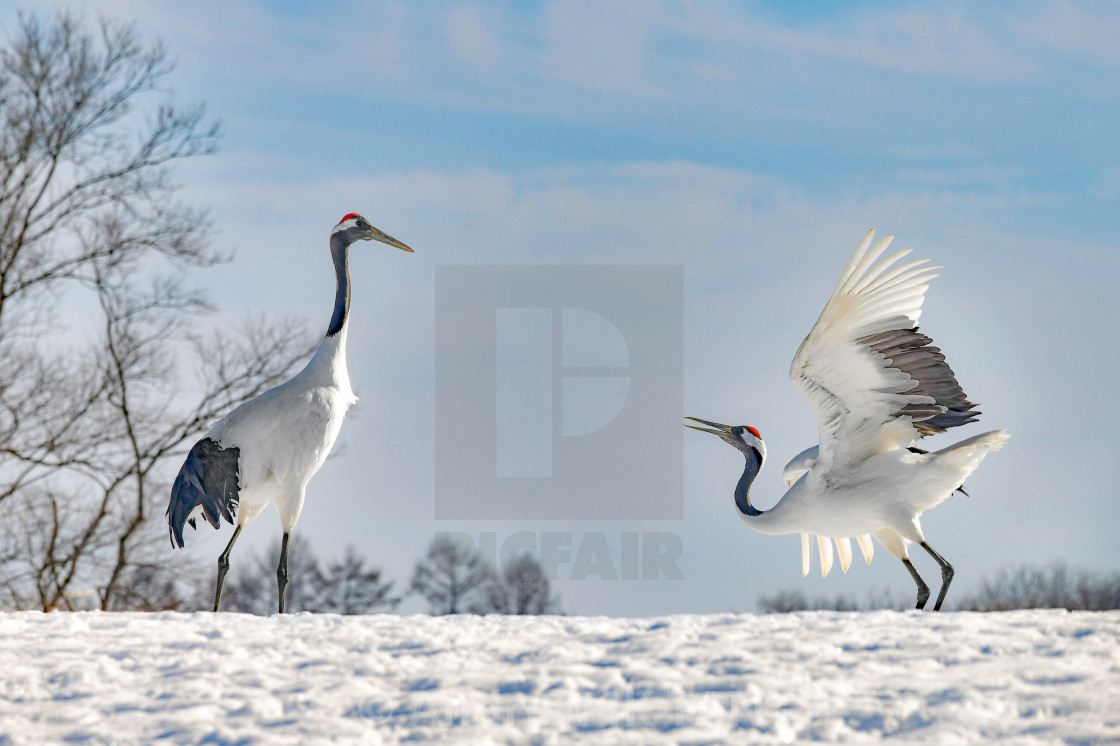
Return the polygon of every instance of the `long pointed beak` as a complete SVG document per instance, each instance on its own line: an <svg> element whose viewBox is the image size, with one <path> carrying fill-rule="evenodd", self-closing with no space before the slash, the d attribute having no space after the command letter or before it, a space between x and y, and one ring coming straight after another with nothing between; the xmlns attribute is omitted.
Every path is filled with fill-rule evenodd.
<svg viewBox="0 0 1120 746"><path fill-rule="evenodd" d="M732 430L731 426L692 417L684 417L686 419L701 423L712 427L701 427L687 423L682 423L687 427L700 431L716 434L721 436L728 433Z"/></svg>
<svg viewBox="0 0 1120 746"><path fill-rule="evenodd" d="M386 234L378 229L371 226L370 231L371 233L370 238L400 249L414 254L414 250L402 242Z"/></svg>

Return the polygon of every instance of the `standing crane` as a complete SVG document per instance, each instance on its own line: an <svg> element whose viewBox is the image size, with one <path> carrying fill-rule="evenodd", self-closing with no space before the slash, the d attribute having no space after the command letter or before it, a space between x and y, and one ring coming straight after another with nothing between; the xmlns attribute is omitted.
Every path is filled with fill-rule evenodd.
<svg viewBox="0 0 1120 746"><path fill-rule="evenodd" d="M931 592L909 559L909 545L916 542L941 566L942 584L934 609L940 610L954 574L953 567L925 541L919 515L948 498L992 451L1000 449L1010 436L1005 430L983 433L938 451L927 452L912 445L922 437L976 421L980 413L966 397L941 352L917 326L928 281L936 277L926 258L893 265L911 252L903 249L876 263L894 238L890 235L871 248L874 231L869 231L853 254L824 310L794 357L789 376L812 410L819 430L819 445L802 452L786 466L783 477L790 488L773 508L761 511L751 503L750 489L766 458L766 448L758 430L750 426L733 426L687 417L707 427L685 423L687 427L715 434L744 454L746 465L733 496L743 522L765 534L801 533L803 574L808 572L810 550L809 535L817 535L823 575L832 567L832 538L846 572L851 560L850 538L855 537L868 563L872 556L871 535L903 563L917 584L917 608L924 608Z"/></svg>
<svg viewBox="0 0 1120 746"><path fill-rule="evenodd" d="M306 486L325 461L339 433L346 411L357 400L351 389L346 363L346 346L350 292L348 261L350 245L359 240L375 240L412 253L413 249L377 229L357 213L347 214L330 232L330 247L337 283L333 313L324 339L305 368L291 379L242 404L214 424L210 431L192 447L173 485L167 516L173 546L184 547L184 523L194 528L199 514L216 530L222 517L232 525L235 513L238 519L231 539L219 558L214 610L218 612L232 549L243 528L257 518L270 502L280 515L283 535L277 575L280 613L285 612L285 592L288 580L287 558L289 539L304 505Z"/></svg>

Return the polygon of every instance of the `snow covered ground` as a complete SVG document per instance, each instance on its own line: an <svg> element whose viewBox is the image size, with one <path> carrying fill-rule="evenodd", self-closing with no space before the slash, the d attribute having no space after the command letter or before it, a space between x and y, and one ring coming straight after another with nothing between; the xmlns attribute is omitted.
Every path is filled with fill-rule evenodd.
<svg viewBox="0 0 1120 746"><path fill-rule="evenodd" d="M264 618L232 614L0 613L0 744L85 743L307 743L323 740L369 743L438 740L469 743L781 743L818 740L861 743L893 736L903 743L1120 743L1120 612L902 613L886 612L681 616L641 619L294 615Z"/></svg>

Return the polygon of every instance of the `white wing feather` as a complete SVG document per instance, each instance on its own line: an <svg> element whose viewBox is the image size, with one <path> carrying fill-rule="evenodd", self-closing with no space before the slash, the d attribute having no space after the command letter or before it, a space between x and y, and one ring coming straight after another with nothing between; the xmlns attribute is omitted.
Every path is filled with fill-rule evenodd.
<svg viewBox="0 0 1120 746"><path fill-rule="evenodd" d="M870 535L866 534L856 537L858 544L865 559L866 563L870 564L872 560L874 552L874 548Z"/></svg>
<svg viewBox="0 0 1120 746"><path fill-rule="evenodd" d="M820 555L822 577L826 577L832 568L833 562L833 553L832 544L827 537L823 537L817 536L817 542Z"/></svg>
<svg viewBox="0 0 1120 746"><path fill-rule="evenodd" d="M806 473L818 459L818 446L812 446L791 459L784 468L783 473L783 481L787 487L791 487Z"/></svg>
<svg viewBox="0 0 1120 746"><path fill-rule="evenodd" d="M802 576L804 577L808 575L811 562L811 549L808 534L800 533L802 553Z"/></svg>
<svg viewBox="0 0 1120 746"><path fill-rule="evenodd" d="M852 552L849 538L843 537L835 537L834 540L843 573L847 573L852 561Z"/></svg>
<svg viewBox="0 0 1120 746"><path fill-rule="evenodd" d="M826 470L836 465L856 463L882 451L907 446L921 436L909 416L897 416L906 405L938 405L933 396L907 393L920 384L906 372L890 366L883 356L858 341L881 332L916 328L928 282L935 276L925 260L913 261L892 269L893 264L907 255L910 250L898 251L875 265L894 237L888 236L870 249L873 231L869 231L851 258L820 317L796 353L791 368L790 378L811 407L818 425L820 441L818 460Z"/></svg>

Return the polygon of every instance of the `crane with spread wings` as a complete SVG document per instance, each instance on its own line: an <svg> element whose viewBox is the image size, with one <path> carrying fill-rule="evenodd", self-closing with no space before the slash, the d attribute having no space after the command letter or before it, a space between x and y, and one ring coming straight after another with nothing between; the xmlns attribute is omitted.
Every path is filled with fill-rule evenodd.
<svg viewBox="0 0 1120 746"><path fill-rule="evenodd" d="M819 444L801 453L785 467L783 477L790 489L772 509L760 510L751 503L750 489L766 458L766 448L758 430L750 426L731 426L690 417L687 427L715 434L744 454L746 466L733 495L742 519L754 530L769 534L801 533L803 575L808 573L811 549L810 536L816 536L825 576L833 564L833 542L845 572L852 559L850 539L854 538L869 563L873 553L872 536L905 565L917 585L917 609L925 606L931 593L909 558L909 544L919 544L941 566L942 584L934 609L940 610L954 574L953 567L925 541L919 515L950 497L990 451L999 450L1010 437L1005 429L983 433L931 453L913 446L920 438L976 421L980 413L967 398L942 353L917 327L924 297L935 268L925 258L899 263L911 250L898 251L879 261L894 238L889 235L872 247L873 229L858 245L817 322L796 353L789 375L812 410L819 430Z"/></svg>

